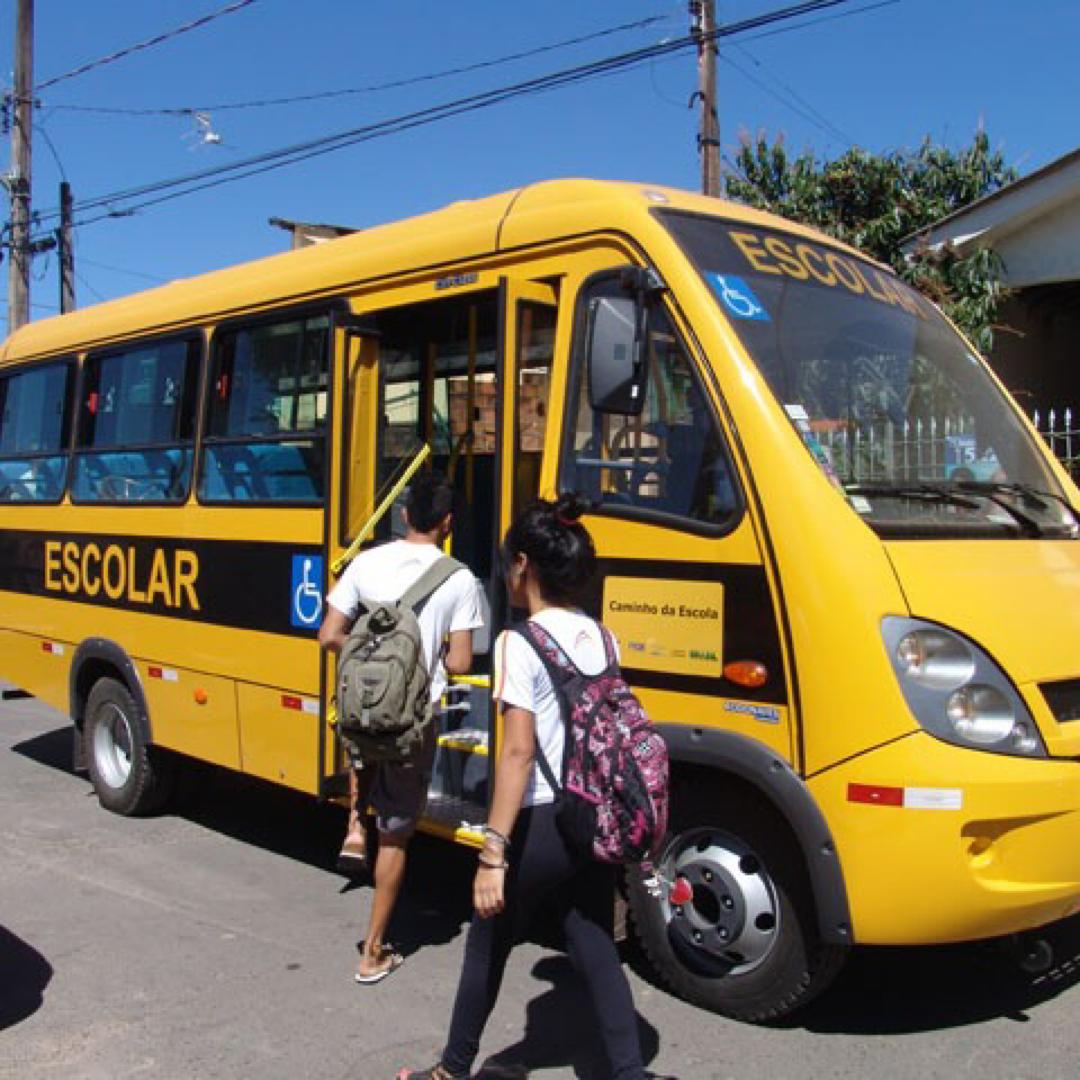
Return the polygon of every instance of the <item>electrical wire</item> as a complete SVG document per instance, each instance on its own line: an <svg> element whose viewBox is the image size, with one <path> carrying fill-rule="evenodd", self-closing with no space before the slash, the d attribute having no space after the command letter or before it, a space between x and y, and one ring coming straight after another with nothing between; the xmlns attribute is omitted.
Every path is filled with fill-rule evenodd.
<svg viewBox="0 0 1080 1080"><path fill-rule="evenodd" d="M199 28L219 18L233 13L251 5L258 0L235 0L235 2L172 30L161 33L154 37L117 51L38 84L33 88L36 92L122 59L134 53L157 45L188 32Z"/></svg>
<svg viewBox="0 0 1080 1080"><path fill-rule="evenodd" d="M57 110L114 115L145 116L188 116L196 112L218 112L282 106L397 89L479 71L649 26L668 20L673 16L666 14L651 16L589 33L491 59L430 73L356 87L297 95L240 102L230 102L177 107L133 108L78 105L50 104L51 108Z"/></svg>
<svg viewBox="0 0 1080 1080"><path fill-rule="evenodd" d="M382 121L270 151L238 161L77 202L75 210L80 213L103 208L105 213L78 222L79 227L112 217L127 216L149 206L314 158L355 144L398 133L514 99L625 71L657 57L698 48L703 41L725 38L851 2L847 0L805 0L799 3L717 28L708 35L691 34L496 89ZM58 215L58 210L41 214L42 221ZM126 202L133 204L118 210L116 204Z"/></svg>
<svg viewBox="0 0 1080 1080"><path fill-rule="evenodd" d="M854 147L854 141L812 105L780 80L775 80L781 89L777 90L738 62L729 54L721 54L720 59L762 90L799 115L809 123L820 130L830 138L838 139L849 148ZM767 71L763 64L745 50L741 50L750 62L763 71Z"/></svg>

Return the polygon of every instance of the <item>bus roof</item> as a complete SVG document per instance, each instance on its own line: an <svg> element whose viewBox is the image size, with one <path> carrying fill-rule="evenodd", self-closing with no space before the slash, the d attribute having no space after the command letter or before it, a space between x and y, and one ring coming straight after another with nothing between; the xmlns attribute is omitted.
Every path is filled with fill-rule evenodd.
<svg viewBox="0 0 1080 1080"><path fill-rule="evenodd" d="M580 179L549 180L477 200L459 202L423 215L365 229L351 235L185 279L66 314L27 323L0 346L0 362L72 352L139 333L146 334L341 294L366 282L411 271L422 271L557 237L609 229L637 232L650 209L661 206L783 228L820 241L820 233L732 202L659 185Z"/></svg>

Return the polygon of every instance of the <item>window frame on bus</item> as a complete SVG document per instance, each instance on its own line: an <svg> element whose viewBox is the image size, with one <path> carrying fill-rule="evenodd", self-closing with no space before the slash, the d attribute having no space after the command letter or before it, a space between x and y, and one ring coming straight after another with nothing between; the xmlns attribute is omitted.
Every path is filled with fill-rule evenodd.
<svg viewBox="0 0 1080 1080"><path fill-rule="evenodd" d="M715 434L720 454L727 468L733 495L732 512L721 522L709 522L683 514L634 505L593 500L590 514L649 524L709 538L722 538L734 532L744 519L747 505L743 485L736 468L730 438L708 389L713 380L702 359L700 344L695 338L692 347L681 327L685 323L670 291L659 302L677 345L687 360L705 412ZM557 487L560 492L574 488L567 475L576 457L575 440L582 393L587 391L586 351L589 325L587 303L597 286L607 282L618 282L624 270L633 265L628 263L597 270L578 283L574 303L570 353L564 393L557 473Z"/></svg>
<svg viewBox="0 0 1080 1080"><path fill-rule="evenodd" d="M60 444L56 452L33 452L8 455L0 453L0 460L22 460L31 461L48 458L62 458L63 476L55 497L47 499L0 499L0 506L54 506L62 503L68 490L72 467L72 450L75 425L77 393L82 380L78 355L74 353L65 353L55 356L43 357L11 364L0 367L0 380L16 377L44 367L55 366L66 367Z"/></svg>
<svg viewBox="0 0 1080 1080"><path fill-rule="evenodd" d="M71 440L71 465L68 471L67 491L72 504L80 506L138 507L182 506L190 500L193 484L198 431L199 398L202 389L205 348L203 335L196 329L185 329L128 339L99 348L88 349L82 354L74 397ZM165 344L185 345L188 350L185 363L195 368L191 388L185 386L179 408L184 409L184 397L190 394L189 434L187 438L152 444L146 443L129 446L121 442L103 449L82 445L84 399L87 392L91 364ZM80 498L75 486L78 463L82 456L112 452L140 453L141 451L179 449L189 452L182 494L157 498Z"/></svg>
<svg viewBox="0 0 1080 1080"><path fill-rule="evenodd" d="M207 336L202 395L199 407L199 434L192 492L197 503L208 507L301 509L325 512L330 503L330 486L332 482L332 440L330 436L334 412L336 331L349 314L348 302L342 296L325 300L276 308L253 315L249 314L225 319L211 327ZM323 317L327 319L325 360L326 382L326 408L323 425L308 432L296 431L280 435L210 436L211 398L218 368L218 351L225 336L277 324L306 321ZM291 442L321 442L320 453L323 489L320 497L312 499L279 499L269 498L249 499L208 497L203 490L207 467L207 449L219 445L244 445L287 444Z"/></svg>

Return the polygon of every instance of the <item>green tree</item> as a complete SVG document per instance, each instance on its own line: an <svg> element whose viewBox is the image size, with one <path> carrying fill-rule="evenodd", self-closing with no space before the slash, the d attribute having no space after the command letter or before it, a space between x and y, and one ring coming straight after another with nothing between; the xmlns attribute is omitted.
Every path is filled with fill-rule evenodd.
<svg viewBox="0 0 1080 1080"><path fill-rule="evenodd" d="M899 275L937 303L981 351L988 354L1003 293L1000 260L993 251L979 250L963 258L950 248L918 247L911 257L900 252L901 241L1016 179L1018 174L990 144L986 132L978 130L969 146L955 151L925 139L918 148L877 155L855 147L834 160L819 160L811 150L789 156L781 136L770 143L764 135L744 139L735 160L735 174L727 177L728 196L819 229L893 267Z"/></svg>

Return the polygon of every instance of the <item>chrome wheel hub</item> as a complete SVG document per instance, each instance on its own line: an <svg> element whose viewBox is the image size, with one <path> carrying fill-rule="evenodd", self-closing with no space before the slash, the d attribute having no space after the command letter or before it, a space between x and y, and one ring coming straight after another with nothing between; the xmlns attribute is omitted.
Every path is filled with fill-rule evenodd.
<svg viewBox="0 0 1080 1080"><path fill-rule="evenodd" d="M95 762L103 781L111 788L122 788L131 774L133 742L130 721L117 705L109 703L102 707L102 715L95 727L93 741L93 753Z"/></svg>
<svg viewBox="0 0 1080 1080"><path fill-rule="evenodd" d="M675 836L660 862L660 873L666 884L661 902L672 946L694 967L703 967L718 974L747 972L763 962L779 938L780 910L776 890L761 860L744 842L718 829L702 828Z"/></svg>

